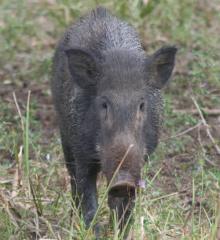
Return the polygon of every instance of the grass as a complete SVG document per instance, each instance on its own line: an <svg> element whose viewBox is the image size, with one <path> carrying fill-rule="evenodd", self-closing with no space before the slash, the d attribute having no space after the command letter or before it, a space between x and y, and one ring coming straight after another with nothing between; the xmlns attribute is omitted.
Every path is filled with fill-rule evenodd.
<svg viewBox="0 0 220 240"><path fill-rule="evenodd" d="M146 4L139 0L131 1L117 0L59 1L52 0L30 1L2 0L0 4L0 77L1 81L0 94L0 209L0 239L31 239L35 238L70 239L94 239L92 232L85 229L83 221L76 208L72 207L69 178L63 162L63 158L49 87L51 61L56 43L68 25L84 13L97 5L104 5L117 15L132 24L139 32L146 50L150 53L163 45L176 44L179 49L174 77L165 91L165 100L164 125L160 144L155 152L147 161L142 173L146 183L146 188L139 191L133 216L135 220L130 232L134 239L203 239L212 240L220 238L219 228L220 224L220 159L215 147L207 135L206 127L202 123L191 131L185 132L202 121L201 116L190 112L191 109L197 110L193 100L197 102L209 127L216 144L220 145L220 131L219 114L215 115L209 114L205 109L219 109L220 103L220 53L219 36L220 6L218 0L208 1L188 0L184 1L166 0L161 1L151 0ZM101 176L98 185L100 209L94 222L99 221L103 226L103 239L122 239L117 230L117 222L113 221L112 226L108 224L109 214L106 198L106 185L101 183L106 180ZM70 219L71 208L74 216Z"/></svg>

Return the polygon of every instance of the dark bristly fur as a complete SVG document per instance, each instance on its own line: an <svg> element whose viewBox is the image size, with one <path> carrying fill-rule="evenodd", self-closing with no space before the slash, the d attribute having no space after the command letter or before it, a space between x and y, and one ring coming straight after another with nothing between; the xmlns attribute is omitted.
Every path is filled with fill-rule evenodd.
<svg viewBox="0 0 220 240"><path fill-rule="evenodd" d="M96 181L97 173L102 169L109 182L114 172L129 146L133 143L133 147L128 154L121 168L125 174L134 179L136 187L140 178L140 170L144 163L144 156L152 153L158 142L160 123L161 125L162 102L160 90L168 80L174 67L176 47L164 47L151 56L145 54L137 34L133 28L126 23L113 16L105 8L97 8L74 24L68 29L59 43L56 50L53 63L52 91L59 122L63 149L68 170L71 177L72 190L74 199L78 202L79 197L81 201L81 209L87 226L89 225L97 209L97 198ZM123 216L129 216L135 196L130 198L126 195L120 199L116 196L109 196L109 206L118 211L119 218ZM125 202L128 207L125 213Z"/></svg>

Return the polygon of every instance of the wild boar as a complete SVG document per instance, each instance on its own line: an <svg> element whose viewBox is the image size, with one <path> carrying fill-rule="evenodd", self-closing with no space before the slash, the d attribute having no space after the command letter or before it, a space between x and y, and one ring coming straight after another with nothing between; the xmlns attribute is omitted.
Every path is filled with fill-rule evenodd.
<svg viewBox="0 0 220 240"><path fill-rule="evenodd" d="M124 161L112 182L109 191L108 201L111 209L115 209L123 223L130 213L135 199L135 190L138 186L142 166L144 165L146 155L150 155L155 149L158 143L163 105L160 91L170 78L174 65L177 48L173 46L163 47L150 56L146 54L135 30L126 23L111 15L106 9L99 7L80 19L67 30L57 46L53 62L52 93L58 117L63 150L67 167L70 174L73 198L78 205L80 199L81 208L86 225L89 226L97 209L97 190L96 186L97 174L102 170L109 183L117 167L125 156Z"/></svg>

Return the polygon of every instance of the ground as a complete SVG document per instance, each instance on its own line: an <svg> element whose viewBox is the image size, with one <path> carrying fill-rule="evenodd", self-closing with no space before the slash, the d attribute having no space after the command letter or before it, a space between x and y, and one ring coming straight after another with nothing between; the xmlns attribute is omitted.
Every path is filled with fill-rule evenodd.
<svg viewBox="0 0 220 240"><path fill-rule="evenodd" d="M0 4L0 110L0 233L1 239L94 239L92 233L85 230L82 219L74 208L73 217L70 219L71 204L70 183L63 159L55 114L52 104L49 83L52 58L56 44L65 29L81 15L97 5L106 6L115 14L134 26L140 34L145 49L149 53L164 45L176 45L178 49L177 61L173 77L163 93L165 101L164 124L160 142L156 152L149 158L143 171L143 178L147 185L138 191L138 197L133 216L135 221L129 233L130 239L220 239L220 74L220 46L219 42L220 24L220 4L218 0L187 0L183 1L169 0L159 1L153 0L143 1L89 0L85 1L25 0L2 0ZM104 178L100 175L99 188L99 202L104 202L97 215L103 226L103 239L121 239L114 224L109 226L109 211L106 203Z"/></svg>

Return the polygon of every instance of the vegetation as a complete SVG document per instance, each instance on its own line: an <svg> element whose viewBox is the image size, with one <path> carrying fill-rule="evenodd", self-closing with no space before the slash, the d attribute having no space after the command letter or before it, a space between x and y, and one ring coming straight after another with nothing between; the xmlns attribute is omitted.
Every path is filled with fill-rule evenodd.
<svg viewBox="0 0 220 240"><path fill-rule="evenodd" d="M220 239L220 78L220 46L219 42L220 24L220 5L218 0L187 0L183 1L169 0L158 1L154 0L111 0L89 0L85 1L73 0L35 0L0 0L0 99L0 239L86 239L94 239L92 233L86 230L76 208L72 207L69 178L64 164L56 120L52 104L49 84L51 63L56 43L68 25L84 13L98 5L106 6L110 10L136 27L142 38L146 50L150 53L163 45L176 44L179 49L174 77L165 91L165 120L160 144L157 150L147 161L142 173L147 186L139 190L134 215L134 223L129 234L131 239L205 239L209 240ZM113 226L109 225L109 212L105 197L106 184L103 185L104 177L100 175L99 186L99 202L103 202L96 219L103 224L102 239L122 239L117 230L117 222L113 220ZM71 208L73 212L72 219L70 216Z"/></svg>

